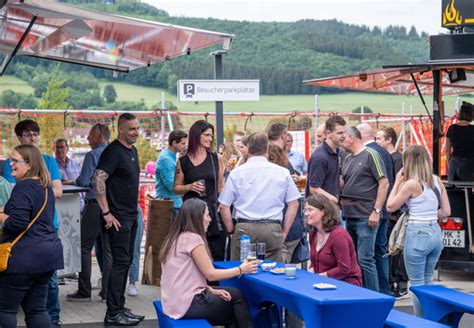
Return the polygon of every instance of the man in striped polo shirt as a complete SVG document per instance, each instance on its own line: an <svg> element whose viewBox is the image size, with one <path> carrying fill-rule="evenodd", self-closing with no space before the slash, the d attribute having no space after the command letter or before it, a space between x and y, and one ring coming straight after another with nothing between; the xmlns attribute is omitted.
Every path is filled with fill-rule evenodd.
<svg viewBox="0 0 474 328"><path fill-rule="evenodd" d="M379 291L379 287L377 270L375 258L375 242L384 203L388 192L389 184L385 167L379 155L374 149L364 146L360 131L355 127L350 127L346 132L346 137L343 146L348 153L343 163L342 172L342 177L343 183L342 190L342 194L350 196L361 196L372 201L359 201L349 204L342 204L342 213L343 217L346 221L347 229L353 240L357 252L359 264L362 270L363 276L363 286L372 290Z"/></svg>

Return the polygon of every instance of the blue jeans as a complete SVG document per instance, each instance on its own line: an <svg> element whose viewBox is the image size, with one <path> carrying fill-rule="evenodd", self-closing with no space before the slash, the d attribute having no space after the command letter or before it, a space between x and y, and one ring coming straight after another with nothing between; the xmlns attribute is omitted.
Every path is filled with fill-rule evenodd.
<svg viewBox="0 0 474 328"><path fill-rule="evenodd" d="M3 328L13 328L17 327L17 315L20 304L25 314L25 320L28 327L51 327L51 321L46 309L46 301L48 289L48 285L52 272L47 272L43 273L0 273L0 326Z"/></svg>
<svg viewBox="0 0 474 328"><path fill-rule="evenodd" d="M49 280L48 286L48 290L46 307L52 323L55 324L60 321L60 312L59 293L59 289L57 276L57 272L55 271Z"/></svg>
<svg viewBox="0 0 474 328"><path fill-rule="evenodd" d="M356 249L359 263L363 276L363 287L379 292L379 288L377 270L375 258L375 246L376 236L378 228L372 228L368 226L368 219L346 218L347 231L351 236Z"/></svg>
<svg viewBox="0 0 474 328"><path fill-rule="evenodd" d="M132 263L129 270L129 281L132 283L138 282L139 278L140 256L140 248L144 230L143 215L142 211L140 207L138 207L137 231L135 239L134 247L134 251Z"/></svg>
<svg viewBox="0 0 474 328"><path fill-rule="evenodd" d="M388 241L387 234L388 224L389 218L380 218L379 224L376 236L375 247L375 259L378 277L379 289L380 292L391 296L391 291L389 281L389 258L384 256L387 252L387 245Z"/></svg>
<svg viewBox="0 0 474 328"><path fill-rule="evenodd" d="M420 224L408 223L404 248L404 259L407 272L411 286L428 285L433 285L433 280L432 276L443 247L443 243L441 229L437 222L429 224ZM415 295L413 295L414 311L415 315L420 316L424 315L419 301Z"/></svg>

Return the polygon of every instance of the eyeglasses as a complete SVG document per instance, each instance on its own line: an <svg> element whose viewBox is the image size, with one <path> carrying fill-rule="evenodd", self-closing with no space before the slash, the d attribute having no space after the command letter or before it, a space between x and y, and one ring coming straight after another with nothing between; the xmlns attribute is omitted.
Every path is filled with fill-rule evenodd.
<svg viewBox="0 0 474 328"><path fill-rule="evenodd" d="M26 163L30 162L27 160L18 160L14 158L10 157L12 158L9 158L10 162L15 165L18 163Z"/></svg>
<svg viewBox="0 0 474 328"><path fill-rule="evenodd" d="M23 133L21 136L24 138L38 138L40 134L38 133L40 132L32 132L28 133Z"/></svg>

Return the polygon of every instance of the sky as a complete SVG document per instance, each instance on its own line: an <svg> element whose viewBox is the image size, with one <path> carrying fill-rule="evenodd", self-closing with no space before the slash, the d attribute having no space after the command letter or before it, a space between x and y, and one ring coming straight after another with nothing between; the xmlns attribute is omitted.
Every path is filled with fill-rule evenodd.
<svg viewBox="0 0 474 328"><path fill-rule="evenodd" d="M223 19L243 21L269 21L290 22L305 19L336 19L348 23L360 25L364 24L370 27L377 26L384 28L390 25L398 25L405 26L408 30L413 24L419 32L424 31L432 34L447 33L446 29L441 28L441 0L365 0L361 1L353 0L296 0L292 1L284 0L213 0L141 0L168 12L172 16L197 17L205 18L209 17Z"/></svg>

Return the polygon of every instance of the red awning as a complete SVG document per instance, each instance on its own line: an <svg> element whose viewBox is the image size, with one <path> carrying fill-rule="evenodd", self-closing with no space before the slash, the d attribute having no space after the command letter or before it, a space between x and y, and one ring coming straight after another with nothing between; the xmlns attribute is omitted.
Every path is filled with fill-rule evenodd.
<svg viewBox="0 0 474 328"><path fill-rule="evenodd" d="M5 6L0 9L0 52L8 55L12 54L17 46L21 43L17 54L26 55L121 71L128 71L194 52L194 51L222 43L225 50L229 49L233 35L131 18L103 13L49 0L8 0ZM24 39L21 44L22 35Z"/></svg>
<svg viewBox="0 0 474 328"><path fill-rule="evenodd" d="M433 79L431 69L442 69L443 89L443 95L449 95L474 92L474 66L465 66L466 72L466 80L454 83L450 83L447 73L453 66L443 66L443 67L427 64L425 65L409 65L392 68L384 68L350 75L324 78L311 80L303 81L304 84L313 85L324 87L363 91L405 95L409 95L418 94L411 75L415 78L422 94L427 95L432 95L433 91Z"/></svg>

